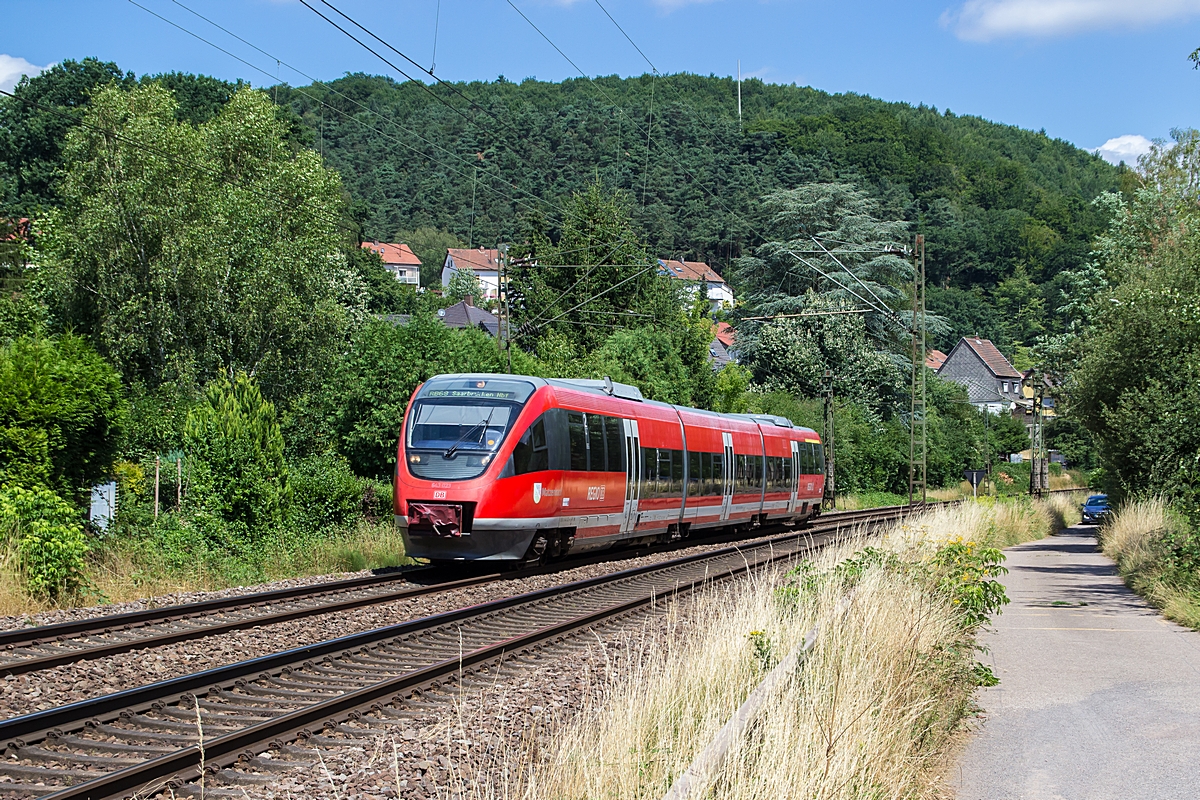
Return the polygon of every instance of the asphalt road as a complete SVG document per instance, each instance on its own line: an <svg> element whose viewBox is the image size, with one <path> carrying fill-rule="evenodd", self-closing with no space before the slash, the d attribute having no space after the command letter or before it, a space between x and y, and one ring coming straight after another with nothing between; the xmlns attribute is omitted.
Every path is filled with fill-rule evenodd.
<svg viewBox="0 0 1200 800"><path fill-rule="evenodd" d="M1122 584L1111 561L1096 550L1094 528L1078 526L1046 539L1007 549L1006 589L1011 602L980 641L990 650L979 659L991 665L1001 684L981 691L978 701L986 713L981 728L972 734L959 763L956 788L958 800L1167 800L1200 798L1200 635L1167 621Z"/></svg>

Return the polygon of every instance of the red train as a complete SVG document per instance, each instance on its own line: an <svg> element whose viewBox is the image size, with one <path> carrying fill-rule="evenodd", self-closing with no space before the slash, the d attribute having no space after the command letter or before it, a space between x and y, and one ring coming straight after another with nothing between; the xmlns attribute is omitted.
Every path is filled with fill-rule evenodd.
<svg viewBox="0 0 1200 800"><path fill-rule="evenodd" d="M394 510L409 555L435 561L488 560L526 562L625 543L668 541L701 529L744 529L769 521L803 521L818 514L824 486L824 455L817 432L776 416L721 414L646 400L637 388L609 381L563 380L492 374L437 375L417 388L409 404L398 449Z"/></svg>

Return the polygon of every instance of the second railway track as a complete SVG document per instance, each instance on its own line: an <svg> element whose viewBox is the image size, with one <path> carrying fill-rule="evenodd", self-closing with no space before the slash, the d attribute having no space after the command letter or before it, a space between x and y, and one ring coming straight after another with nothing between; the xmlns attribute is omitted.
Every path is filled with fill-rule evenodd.
<svg viewBox="0 0 1200 800"><path fill-rule="evenodd" d="M345 580L220 598L54 624L0 631L0 675L19 675L146 648L158 647L235 631L382 604L590 564L617 557L610 553L565 560L549 566L447 579L448 573L430 568L366 576ZM820 527L831 522L844 524L896 511L901 507L832 513L816 523ZM696 546L729 540L725 538L683 540L675 546ZM653 551L643 547L622 553L626 557L644 555ZM414 585L408 581L415 575L422 575L430 583ZM763 535L784 529L764 529Z"/></svg>
<svg viewBox="0 0 1200 800"><path fill-rule="evenodd" d="M6 758L0 762L0 796L98 800L160 790L168 782L198 778L203 768L218 769L327 726L335 727L366 713L384 713L388 703L401 703L416 690L475 667L657 604L664 597L801 555L837 536L838 530L865 517L881 521L901 516L903 508L844 516L818 530L798 532L561 585L245 661L0 722L0 742L6 746ZM203 747L199 746L198 723L204 727Z"/></svg>

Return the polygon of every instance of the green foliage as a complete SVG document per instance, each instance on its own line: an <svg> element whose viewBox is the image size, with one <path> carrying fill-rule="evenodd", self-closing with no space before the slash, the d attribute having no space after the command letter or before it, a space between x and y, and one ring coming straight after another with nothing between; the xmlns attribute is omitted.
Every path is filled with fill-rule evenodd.
<svg viewBox="0 0 1200 800"><path fill-rule="evenodd" d="M475 304L482 305L484 301L484 288L482 283L475 272L468 268L459 268L452 275L444 292L446 299L455 303L463 301L468 297L472 297Z"/></svg>
<svg viewBox="0 0 1200 800"><path fill-rule="evenodd" d="M59 187L63 206L43 219L39 242L46 265L47 294L59 324L85 332L116 365L128 382L140 381L151 389L190 376L201 382L242 370L254 373L273 397L286 397L324 372L346 330L365 315L365 287L346 263L338 230L343 201L340 182L313 151L294 152L285 140L286 130L265 94L241 88L210 120L197 126L177 121L178 103L160 83L151 82L128 91L109 86L94 93L84 116L93 127L75 127L68 135L63 154L68 166ZM122 133L120 140L102 134L104 128Z"/></svg>
<svg viewBox="0 0 1200 800"><path fill-rule="evenodd" d="M417 295L412 286L398 281L395 275L386 269L380 255L373 250L361 247L356 249L350 249L348 253L349 265L365 288L367 308L372 312L381 314L412 313L419 304Z"/></svg>
<svg viewBox="0 0 1200 800"><path fill-rule="evenodd" d="M363 488L352 472L348 461L337 453L317 453L291 463L288 470L288 484L292 492L291 525L298 529L321 531L341 528L353 521L360 510L363 498Z"/></svg>
<svg viewBox="0 0 1200 800"><path fill-rule="evenodd" d="M28 487L46 482L68 498L105 476L113 459L125 417L120 379L115 370L82 339L67 333L56 337L23 336L0 346L0 481L11 481Z"/></svg>
<svg viewBox="0 0 1200 800"><path fill-rule="evenodd" d="M184 430L184 447L191 483L185 505L210 537L236 544L238 539L255 539L281 524L291 499L283 440L273 404L265 400L255 382L244 373L238 373L233 382L226 380L215 381L208 386L203 400L189 411Z"/></svg>
<svg viewBox="0 0 1200 800"><path fill-rule="evenodd" d="M0 202L4 202L2 216L28 216L61 202L57 184L60 172L66 160L63 150L67 134L85 115L90 96L96 88L114 83L127 89L133 85L134 76L123 72L113 63L85 57L81 62L67 59L34 77L23 77L13 91L17 99L3 98L0 102Z"/></svg>
<svg viewBox="0 0 1200 800"><path fill-rule="evenodd" d="M287 419L289 434L300 453L334 449L345 455L355 473L364 476L388 476L393 470L399 433L408 401L420 382L443 372L507 372L507 359L502 363L494 340L476 329L449 329L432 314L419 313L405 326L382 320L371 320L355 333L345 356L331 369L320 389L290 411ZM538 375L538 367L522 351L514 350L514 373Z"/></svg>
<svg viewBox="0 0 1200 800"><path fill-rule="evenodd" d="M960 610L966 627L975 628L985 624L992 615L999 613L1004 605L1010 602L1005 593L1004 586L996 578L1008 572L1002 565L1005 558L999 549L980 546L960 539L940 546L929 563L938 589Z"/></svg>
<svg viewBox="0 0 1200 800"><path fill-rule="evenodd" d="M749 407L749 400L745 395L750 383L750 373L738 363L731 361L724 366L716 376L714 410L725 413L745 413Z"/></svg>
<svg viewBox="0 0 1200 800"><path fill-rule="evenodd" d="M1200 244L1197 178L1200 174L1200 132L1176 131L1176 143L1157 147L1142 162L1144 184L1130 204L1119 198L1108 204L1113 216L1109 231L1098 241L1098 267L1113 287L1094 296L1091 324L1081 336L1078 365L1071 375L1070 411L1092 435L1111 494L1163 494L1195 509L1200 505L1200 428L1195 423L1195 410L1200 404Z"/></svg>
<svg viewBox="0 0 1200 800"><path fill-rule="evenodd" d="M0 488L0 532L8 542L14 545L19 568L29 593L36 597L53 600L77 591L86 585L84 560L88 547L78 511L45 486L26 488L13 484L2 484Z"/></svg>
<svg viewBox="0 0 1200 800"><path fill-rule="evenodd" d="M444 229L424 226L413 229L405 229L396 232L389 241L407 243L421 262L421 285L427 287L437 287L441 285L441 273L448 249L466 247L465 241Z"/></svg>

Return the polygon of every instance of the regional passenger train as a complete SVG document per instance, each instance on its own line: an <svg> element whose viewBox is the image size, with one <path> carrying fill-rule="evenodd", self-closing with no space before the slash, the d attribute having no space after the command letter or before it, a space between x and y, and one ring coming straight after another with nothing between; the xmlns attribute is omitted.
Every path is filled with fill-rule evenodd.
<svg viewBox="0 0 1200 800"><path fill-rule="evenodd" d="M545 379L512 375L461 374L436 376L418 387L408 405L398 452L393 511L409 555L437 562L487 560L526 563L608 546L675 540L701 529L745 530L766 522L803 522L818 514L824 487L824 454L817 433L777 416L716 413L647 400L636 387L605 381Z"/></svg>

